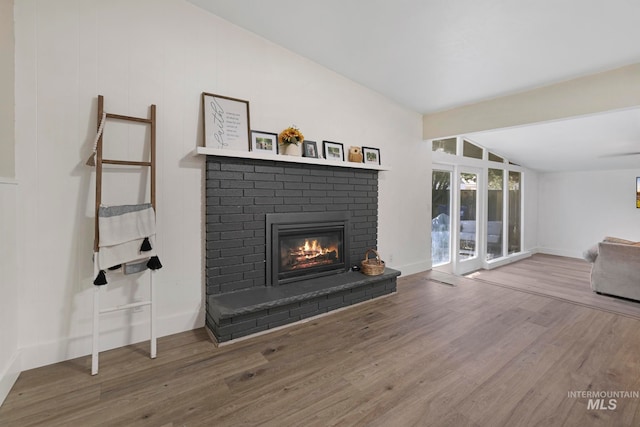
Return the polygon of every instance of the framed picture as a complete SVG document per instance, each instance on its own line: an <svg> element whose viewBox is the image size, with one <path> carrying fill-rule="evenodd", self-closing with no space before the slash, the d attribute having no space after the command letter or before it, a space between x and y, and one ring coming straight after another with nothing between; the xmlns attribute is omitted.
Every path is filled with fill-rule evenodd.
<svg viewBox="0 0 640 427"><path fill-rule="evenodd" d="M363 162L366 164L372 164L379 165L381 164L380 155L380 150L376 148L366 147L362 147L363 158Z"/></svg>
<svg viewBox="0 0 640 427"><path fill-rule="evenodd" d="M250 146L249 134L250 136L249 102L247 101L209 93L203 92L202 97L204 136L204 141L205 147L243 151L248 151Z"/></svg>
<svg viewBox="0 0 640 427"><path fill-rule="evenodd" d="M639 208L640 208L640 177L637 177L636 180L636 207Z"/></svg>
<svg viewBox="0 0 640 427"><path fill-rule="evenodd" d="M314 158L318 158L317 143L314 141L303 140L303 156L305 157Z"/></svg>
<svg viewBox="0 0 640 427"><path fill-rule="evenodd" d="M344 148L342 143L333 142L329 141L323 141L323 150L324 158L328 160L335 161L344 161Z"/></svg>
<svg viewBox="0 0 640 427"><path fill-rule="evenodd" d="M251 150L259 152L277 154L278 152L278 135L275 133L266 132L251 130Z"/></svg>

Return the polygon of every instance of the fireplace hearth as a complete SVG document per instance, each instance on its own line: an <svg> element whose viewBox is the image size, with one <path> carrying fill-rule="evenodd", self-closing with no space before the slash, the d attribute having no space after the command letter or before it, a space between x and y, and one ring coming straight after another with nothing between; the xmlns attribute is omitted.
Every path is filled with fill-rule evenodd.
<svg viewBox="0 0 640 427"><path fill-rule="evenodd" d="M267 277L267 285L274 286L325 275L338 273L346 271L349 265L348 253L349 231L348 212L324 212L322 213L298 213L270 214L266 215L266 237L267 255L266 259Z"/></svg>

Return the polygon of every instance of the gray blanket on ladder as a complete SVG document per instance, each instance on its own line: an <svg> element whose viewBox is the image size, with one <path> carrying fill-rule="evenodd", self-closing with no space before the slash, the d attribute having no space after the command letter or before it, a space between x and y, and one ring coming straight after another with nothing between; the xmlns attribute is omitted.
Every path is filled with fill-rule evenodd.
<svg viewBox="0 0 640 427"><path fill-rule="evenodd" d="M128 274L142 271L148 268L161 268L155 249L155 238L156 230L155 213L151 204L141 204L137 205L100 206L98 213L99 238L98 265L103 277L105 269L113 269L123 265L123 273ZM106 279L97 277L93 284L106 284Z"/></svg>

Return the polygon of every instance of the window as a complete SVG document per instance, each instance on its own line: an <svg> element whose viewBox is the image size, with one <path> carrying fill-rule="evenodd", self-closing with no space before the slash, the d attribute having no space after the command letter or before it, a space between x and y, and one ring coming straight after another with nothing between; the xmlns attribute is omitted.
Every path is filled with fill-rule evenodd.
<svg viewBox="0 0 640 427"><path fill-rule="evenodd" d="M478 253L477 243L477 220L478 190L478 175L471 173L461 172L459 177L460 199L460 236L459 259L462 260L475 257Z"/></svg>
<svg viewBox="0 0 640 427"><path fill-rule="evenodd" d="M432 265L455 274L461 274L491 265L498 261L507 261L524 250L524 233L522 219L523 211L522 172L519 165L462 136L445 138L431 141L433 150L432 177L433 181L432 196Z"/></svg>
<svg viewBox="0 0 640 427"><path fill-rule="evenodd" d="M442 170L433 170L432 175L432 231L431 235L432 259L433 266L450 263L451 258L450 244L451 238L450 232L451 220L451 172Z"/></svg>
<svg viewBox="0 0 640 427"><path fill-rule="evenodd" d="M490 152L488 154L488 160L490 161L504 163L504 158L501 157Z"/></svg>
<svg viewBox="0 0 640 427"><path fill-rule="evenodd" d="M521 251L521 172L509 171L509 221L508 225L509 229L508 236L508 253L511 254Z"/></svg>
<svg viewBox="0 0 640 427"><path fill-rule="evenodd" d="M463 156L466 157L478 159L482 159L483 157L483 148L480 147L468 141L464 140L463 143Z"/></svg>
<svg viewBox="0 0 640 427"><path fill-rule="evenodd" d="M488 208L487 219L487 246L486 259L489 260L503 256L503 234L504 224L503 220L504 182L504 171L501 169L490 169L488 171L488 187L487 204Z"/></svg>
<svg viewBox="0 0 640 427"><path fill-rule="evenodd" d="M442 152L455 155L457 154L457 138L449 138L445 139L435 140L432 143L432 151Z"/></svg>

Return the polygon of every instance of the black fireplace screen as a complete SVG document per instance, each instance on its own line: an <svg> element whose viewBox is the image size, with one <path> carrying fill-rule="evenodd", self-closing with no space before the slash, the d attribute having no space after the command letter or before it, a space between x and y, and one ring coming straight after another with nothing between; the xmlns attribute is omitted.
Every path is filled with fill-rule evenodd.
<svg viewBox="0 0 640 427"><path fill-rule="evenodd" d="M334 265L343 263L343 238L341 230L324 232L296 232L291 235L284 233L279 236L280 241L279 244L280 253L279 266L279 272L286 275L286 273L296 271Z"/></svg>
<svg viewBox="0 0 640 427"><path fill-rule="evenodd" d="M348 263L348 218L344 213L300 214L267 214L267 285L276 285L332 273L344 272Z"/></svg>

